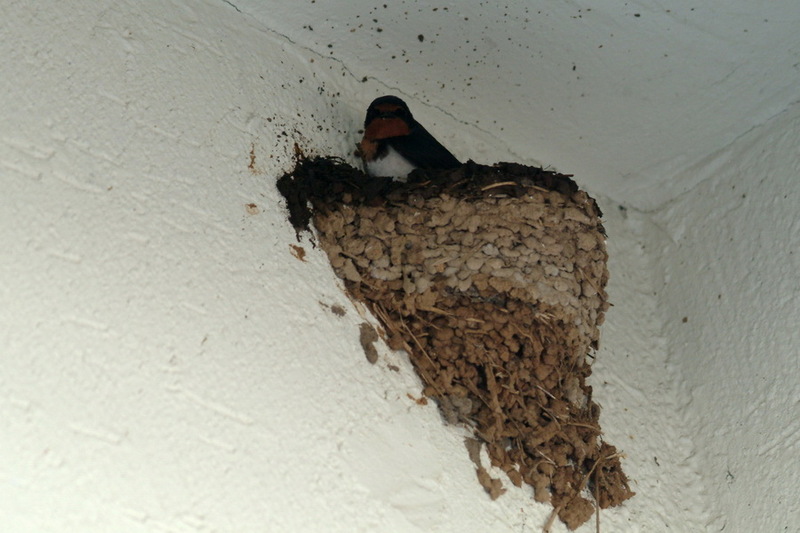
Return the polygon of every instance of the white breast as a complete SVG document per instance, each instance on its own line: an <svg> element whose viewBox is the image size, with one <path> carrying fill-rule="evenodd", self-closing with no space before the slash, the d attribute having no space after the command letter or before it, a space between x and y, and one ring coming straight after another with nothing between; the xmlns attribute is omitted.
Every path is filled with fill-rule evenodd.
<svg viewBox="0 0 800 533"><path fill-rule="evenodd" d="M366 162L366 170L367 174L377 177L392 177L404 182L409 173L417 168L390 146L389 146L386 155L382 158L376 159L372 161Z"/></svg>

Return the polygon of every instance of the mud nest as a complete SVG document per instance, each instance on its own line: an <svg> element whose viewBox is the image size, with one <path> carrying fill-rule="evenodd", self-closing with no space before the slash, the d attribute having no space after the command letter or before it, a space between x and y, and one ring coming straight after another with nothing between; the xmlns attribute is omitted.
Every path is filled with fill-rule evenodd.
<svg viewBox="0 0 800 533"><path fill-rule="evenodd" d="M277 186L287 200L292 224L300 232L313 220L320 245L352 297L366 304L381 322L389 347L406 350L425 386L424 394L436 400L446 421L468 424L486 446L492 464L504 470L514 485L530 484L537 501L551 503L557 516L572 530L587 520L599 508L615 506L632 496L616 448L600 439L599 410L586 379L592 371L588 359L598 344L599 329L608 306L605 288L608 278L605 234L596 203L567 176L517 164L478 165L471 162L449 171L414 171L406 183L370 177L334 158L300 159L295 169L280 179ZM479 464L478 478L493 498L504 492L499 480L492 480Z"/></svg>

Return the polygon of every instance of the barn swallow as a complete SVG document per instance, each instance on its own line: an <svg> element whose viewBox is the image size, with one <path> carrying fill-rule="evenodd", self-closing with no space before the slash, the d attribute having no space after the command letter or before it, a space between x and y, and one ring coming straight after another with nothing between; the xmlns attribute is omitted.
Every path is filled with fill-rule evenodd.
<svg viewBox="0 0 800 533"><path fill-rule="evenodd" d="M413 117L406 103L398 97L389 95L375 99L368 108L364 125L364 137L358 145L357 154L362 158L367 174L377 177L391 177L404 180L410 172L416 168L429 169L447 169L460 166L460 162L421 125Z"/></svg>

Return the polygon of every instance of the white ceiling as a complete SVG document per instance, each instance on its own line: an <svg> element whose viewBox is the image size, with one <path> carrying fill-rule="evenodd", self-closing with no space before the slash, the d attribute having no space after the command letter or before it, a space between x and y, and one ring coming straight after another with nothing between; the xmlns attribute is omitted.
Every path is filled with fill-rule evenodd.
<svg viewBox="0 0 800 533"><path fill-rule="evenodd" d="M425 124L459 156L489 163L485 158L538 162L572 174L591 190L643 209L652 209L694 185L700 178L675 175L800 100L800 1L776 0L759 3L737 0L721 3L647 0L628 2L611 0L551 2L492 2L477 0L426 3L401 0L330 2L311 0L234 0L231 4L258 23L304 47L339 61L356 81L368 76L375 89L368 94L343 94L341 99L356 110L384 91L408 98L417 116L429 114ZM503 147L488 152L475 149L487 143Z"/></svg>

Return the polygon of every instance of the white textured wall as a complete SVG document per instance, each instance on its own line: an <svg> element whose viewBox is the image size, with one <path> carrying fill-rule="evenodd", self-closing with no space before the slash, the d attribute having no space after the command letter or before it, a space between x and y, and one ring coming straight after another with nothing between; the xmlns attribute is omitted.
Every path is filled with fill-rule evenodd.
<svg viewBox="0 0 800 533"><path fill-rule="evenodd" d="M273 181L290 166L293 142L318 153L349 155L367 103L377 95L395 91L457 155L484 161L512 158L554 164L600 195L610 236L612 302L593 379L608 440L628 453L624 465L640 495L601 518L608 531L732 531L797 529L797 421L796 251L797 155L797 8L789 0L758 7L741 1L721 13L676 2L668 11L655 2L489 8L470 1L447 5L243 1L51 3L46 6L11 0L0 7L0 416L0 531L538 531L549 509L531 502L529 490L513 490L492 503L478 486L458 428L444 427L434 407L414 404L420 387L404 356L382 350L379 365L366 364L358 342L358 312L344 295L323 254L304 241L305 263L290 254L294 240ZM656 211L620 210L617 203L651 209ZM348 310L343 318L330 312L333 304Z"/></svg>
<svg viewBox="0 0 800 533"><path fill-rule="evenodd" d="M800 531L800 367L800 149L800 105L795 105L774 119L743 136L733 144L685 172L702 178L701 184L659 210L653 218L663 231L656 240L663 284L658 294L671 362L679 367L686 380L683 392L689 400L683 411L696 444L698 463L716 514L713 530L740 531Z"/></svg>

